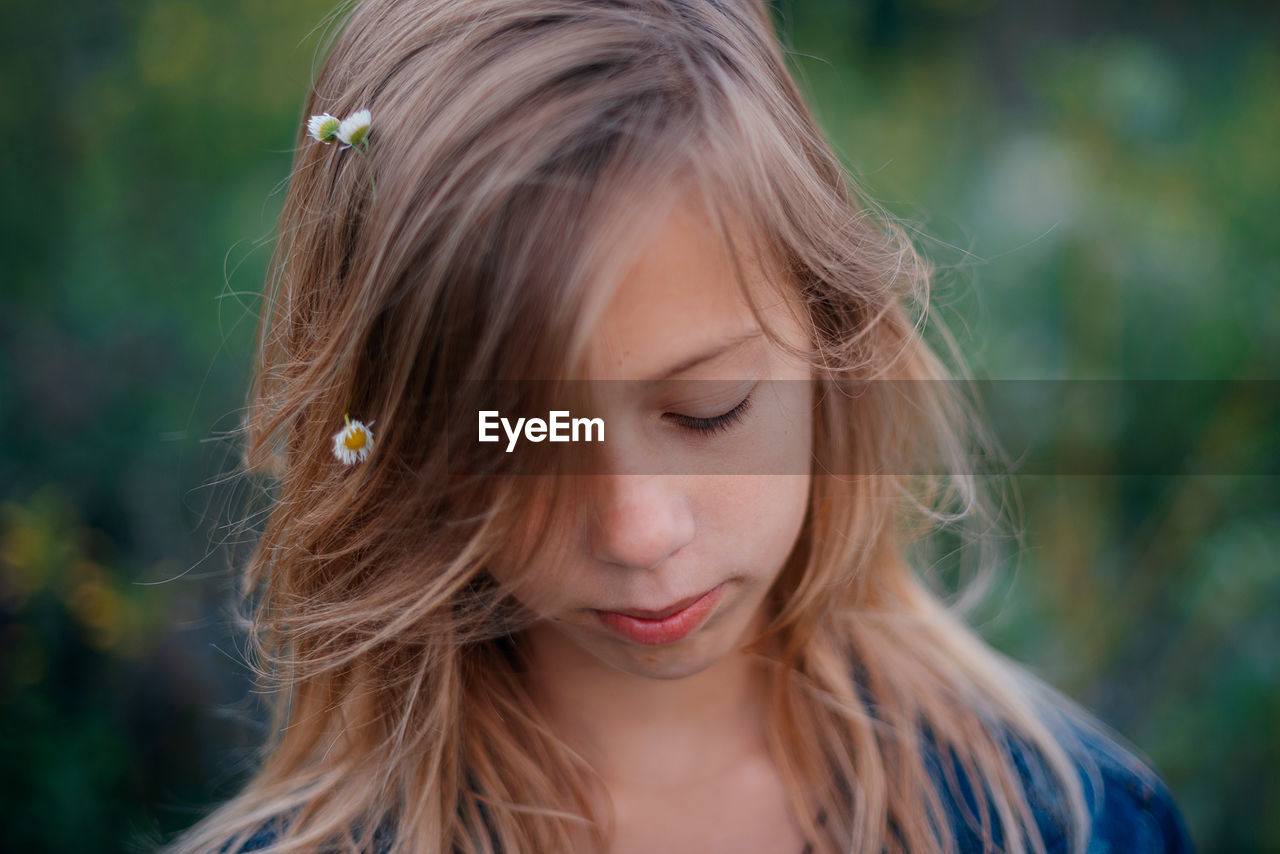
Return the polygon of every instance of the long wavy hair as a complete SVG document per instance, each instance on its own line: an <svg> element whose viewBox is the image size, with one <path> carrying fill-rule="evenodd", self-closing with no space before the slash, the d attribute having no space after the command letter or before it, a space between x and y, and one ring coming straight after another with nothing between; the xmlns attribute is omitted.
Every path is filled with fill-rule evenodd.
<svg viewBox="0 0 1280 854"><path fill-rule="evenodd" d="M967 462L975 425L946 363L924 339L931 268L902 226L868 198L829 148L789 71L767 8L755 0L367 0L346 10L302 113L344 116L367 107L374 118L367 149L340 151L307 138L303 122L266 287L244 434L244 470L268 496L237 599L258 677L272 699L271 734L245 787L167 847L174 854L231 850L267 821L284 816L273 851L370 850L414 852L563 852L584 826L605 849L611 816L591 814L593 770L547 726L520 677L522 612L486 568L517 528L529 487L460 474L439 441L490 402L468 397L466 380L566 376L627 259L624 251L678 192L697 194L733 256L767 261L772 285L804 306L816 387L812 483L806 522L769 596L769 623L754 653L769 664L769 745L801 827L818 852L945 851L956 843L927 763L924 733L974 781L975 828L1001 827L1005 851L1045 850L1023 781L1001 732L1011 732L1037 750L1077 852L1084 851L1090 818L1068 724L1084 714L1060 694L985 644L911 561L911 545L934 530L982 517L988 504ZM375 422L376 452L360 467L339 466L329 448L344 413ZM853 396L846 385L873 379L906 383L875 383Z"/></svg>

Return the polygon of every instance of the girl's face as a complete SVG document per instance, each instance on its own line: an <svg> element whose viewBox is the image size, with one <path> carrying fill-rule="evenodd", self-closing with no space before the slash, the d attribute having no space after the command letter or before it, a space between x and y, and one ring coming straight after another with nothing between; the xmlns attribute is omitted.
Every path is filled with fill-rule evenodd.
<svg viewBox="0 0 1280 854"><path fill-rule="evenodd" d="M567 527L550 532L558 548L524 565L516 596L541 619L528 632L538 654L585 657L637 675L670 680L699 672L753 639L763 627L765 597L795 544L809 503L812 403L808 365L772 344L764 335L741 294L721 242L695 208L681 204L655 234L593 328L587 354L588 380L647 381L606 384L629 390L606 414L605 471L592 474ZM801 313L761 286L766 272L748 265L756 299L771 327L792 345L807 351L807 336L796 318Z"/></svg>

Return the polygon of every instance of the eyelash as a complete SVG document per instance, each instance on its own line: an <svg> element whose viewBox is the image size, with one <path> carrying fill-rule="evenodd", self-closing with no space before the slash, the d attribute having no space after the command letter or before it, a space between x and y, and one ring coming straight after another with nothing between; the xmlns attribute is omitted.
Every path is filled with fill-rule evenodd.
<svg viewBox="0 0 1280 854"><path fill-rule="evenodd" d="M749 393L742 401L728 411L720 415L704 418L668 413L669 417L687 429L703 435L712 435L727 430L742 419L749 409L753 398L753 393Z"/></svg>

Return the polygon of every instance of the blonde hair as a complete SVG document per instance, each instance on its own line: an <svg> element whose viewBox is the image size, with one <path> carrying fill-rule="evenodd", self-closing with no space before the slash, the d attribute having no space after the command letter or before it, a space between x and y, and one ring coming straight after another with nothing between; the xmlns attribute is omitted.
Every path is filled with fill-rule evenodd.
<svg viewBox="0 0 1280 854"><path fill-rule="evenodd" d="M886 382L849 395L851 380L942 381L950 374L922 337L931 270L903 229L864 195L830 150L792 79L765 6L751 0L366 0L349 11L302 113L373 111L367 157L309 141L302 126L267 286L245 432L245 469L271 485L269 512L243 574L241 601L260 678L275 690L271 734L256 773L239 793L166 848L174 854L232 849L271 818L288 816L273 851L365 850L378 829L387 851L562 852L584 821L604 848L608 821L589 813L590 770L547 726L519 680L518 611L485 568L514 524L500 494L450 469L446 448L421 437L446 435L476 402L456 396L460 381L524 371L559 377L578 355L589 321L622 262L618 250L675 187L696 187L728 246L739 233L806 309L818 386L812 488L805 526L773 589L771 620L758 651L771 662L770 746L802 828L820 852L930 851L956 844L926 760L926 737L974 783L974 827L989 836L998 823L1006 851L1046 848L1003 731L1034 747L1055 787L1074 851L1084 851L1090 825L1069 724L1085 718L1070 702L987 646L910 567L906 547L935 527L979 516L984 499L965 463L971 415L947 382L909 401ZM329 440L345 412L386 425L373 458L353 470L334 464Z"/></svg>

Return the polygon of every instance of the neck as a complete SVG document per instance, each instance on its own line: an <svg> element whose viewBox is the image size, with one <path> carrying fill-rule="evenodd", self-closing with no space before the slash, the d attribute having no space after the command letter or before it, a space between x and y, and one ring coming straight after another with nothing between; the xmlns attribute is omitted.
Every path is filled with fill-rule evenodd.
<svg viewBox="0 0 1280 854"><path fill-rule="evenodd" d="M749 654L736 650L700 672L678 679L658 679L626 672L602 662L544 623L530 628L522 639L527 651L529 691L554 731L585 758L609 785L643 788L670 788L696 784L722 776L745 757L767 751L764 730L765 670Z"/></svg>

